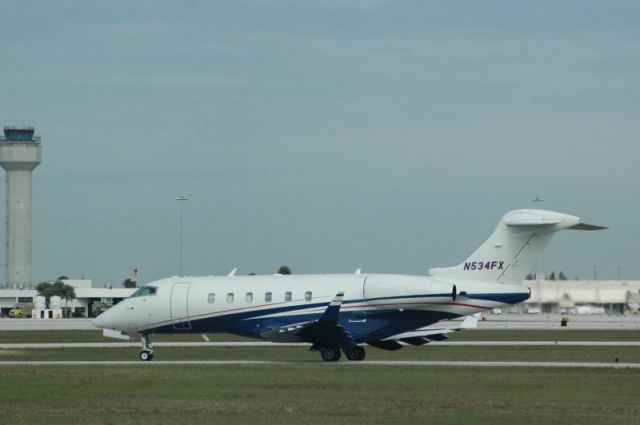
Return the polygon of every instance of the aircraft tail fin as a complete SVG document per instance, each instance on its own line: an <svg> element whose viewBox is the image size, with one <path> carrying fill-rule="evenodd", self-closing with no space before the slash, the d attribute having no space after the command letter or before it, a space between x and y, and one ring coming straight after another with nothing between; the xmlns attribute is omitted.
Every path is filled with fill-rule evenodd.
<svg viewBox="0 0 640 425"><path fill-rule="evenodd" d="M542 255L544 250L556 232L564 229L583 230L600 230L604 227L582 223L579 217L543 210L524 209L511 211L502 218L491 236L464 261L456 266L445 268L432 268L429 272L432 276L436 277L490 282L517 285L521 284L536 262Z"/></svg>

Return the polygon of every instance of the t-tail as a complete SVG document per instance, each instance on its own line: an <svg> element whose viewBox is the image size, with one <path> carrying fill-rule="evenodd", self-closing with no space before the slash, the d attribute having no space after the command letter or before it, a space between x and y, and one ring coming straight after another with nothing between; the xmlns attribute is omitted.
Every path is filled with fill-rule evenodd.
<svg viewBox="0 0 640 425"><path fill-rule="evenodd" d="M429 271L431 275L437 278L469 280L508 284L520 285L538 260L555 233L563 229L582 230L599 230L607 228L583 223L579 217L543 210L524 209L509 212L500 221L497 227L489 239L485 242L462 263L454 267L442 268L433 268Z"/></svg>

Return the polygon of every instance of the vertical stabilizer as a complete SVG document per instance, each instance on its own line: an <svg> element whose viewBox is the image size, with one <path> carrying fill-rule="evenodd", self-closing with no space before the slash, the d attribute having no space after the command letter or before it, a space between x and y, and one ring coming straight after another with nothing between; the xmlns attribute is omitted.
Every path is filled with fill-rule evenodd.
<svg viewBox="0 0 640 425"><path fill-rule="evenodd" d="M599 230L605 227L582 224L579 217L543 210L516 210L508 213L501 219L492 235L462 263L456 266L447 268L434 268L430 270L430 274L435 277L503 283L507 284L520 285L531 270L556 232L563 229L588 230Z"/></svg>

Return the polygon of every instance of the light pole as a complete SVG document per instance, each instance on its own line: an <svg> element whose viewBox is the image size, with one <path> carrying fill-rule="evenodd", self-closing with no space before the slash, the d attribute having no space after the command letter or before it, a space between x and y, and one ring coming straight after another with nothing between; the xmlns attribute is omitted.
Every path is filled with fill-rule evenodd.
<svg viewBox="0 0 640 425"><path fill-rule="evenodd" d="M538 306L539 314L543 313L542 312L542 302L541 283L541 279L542 275L541 271L541 256L537 261L536 268L536 272L535 276L536 280L538 296ZM540 204L545 200L536 194L534 199L531 200L537 208L539 204Z"/></svg>
<svg viewBox="0 0 640 425"><path fill-rule="evenodd" d="M184 228L183 223L183 211L184 201L188 201L188 198L183 195L184 194L179 194L175 201L179 201L180 207L180 242L179 265L179 275L182 276L183 274L183 232Z"/></svg>

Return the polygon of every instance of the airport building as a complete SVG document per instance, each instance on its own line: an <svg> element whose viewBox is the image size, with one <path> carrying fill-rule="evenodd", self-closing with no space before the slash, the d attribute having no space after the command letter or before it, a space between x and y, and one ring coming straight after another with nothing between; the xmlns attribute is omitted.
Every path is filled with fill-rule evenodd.
<svg viewBox="0 0 640 425"><path fill-rule="evenodd" d="M525 302L511 307L511 312L530 313L595 314L638 314L640 305L640 280L526 280L523 285L531 288L531 297Z"/></svg>
<svg viewBox="0 0 640 425"><path fill-rule="evenodd" d="M60 300L60 308L68 308L71 315L77 317L91 317L102 310L118 302L132 294L137 288L113 288L110 285L102 288L93 288L91 280L85 279L71 280L63 280L64 283L73 287L75 292L76 298L67 302ZM6 288L0 290L0 316L7 317L12 309L17 306L22 306L26 309L25 317L33 317L32 310L36 308L38 292L34 289L22 289ZM50 318L48 317L41 317L38 314L38 318Z"/></svg>

